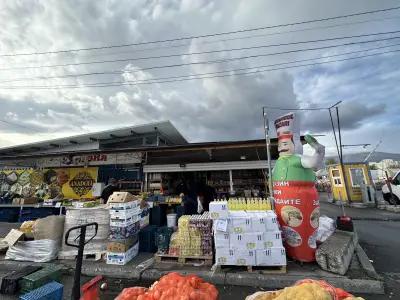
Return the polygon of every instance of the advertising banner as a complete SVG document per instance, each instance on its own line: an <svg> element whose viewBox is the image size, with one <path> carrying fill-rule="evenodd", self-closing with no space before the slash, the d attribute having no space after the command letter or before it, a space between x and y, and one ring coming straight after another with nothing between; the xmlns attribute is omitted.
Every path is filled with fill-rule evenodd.
<svg viewBox="0 0 400 300"><path fill-rule="evenodd" d="M54 168L37 170L35 169L6 169L0 170L0 191L3 193L10 191L23 197L28 197L35 196L46 199L52 199L56 197L60 197L68 199L73 199L92 198L92 194L91 189L94 183L97 182L98 171L98 167L89 167L87 168Z"/></svg>

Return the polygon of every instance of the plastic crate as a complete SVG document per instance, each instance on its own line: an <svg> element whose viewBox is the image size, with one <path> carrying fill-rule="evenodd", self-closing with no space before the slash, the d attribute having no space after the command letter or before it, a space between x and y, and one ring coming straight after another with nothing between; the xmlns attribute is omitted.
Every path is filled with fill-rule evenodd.
<svg viewBox="0 0 400 300"><path fill-rule="evenodd" d="M38 271L23 277L19 282L19 286L22 292L28 292L33 290L47 283L52 281L56 281L61 282L61 273L62 267L54 265L49 265Z"/></svg>
<svg viewBox="0 0 400 300"><path fill-rule="evenodd" d="M149 252L153 253L157 252L156 240L157 226L154 225L150 225L145 227L139 232L139 248L140 252Z"/></svg>
<svg viewBox="0 0 400 300"><path fill-rule="evenodd" d="M20 296L19 300L62 300L63 298L63 285L57 282L53 281L52 281L26 294Z"/></svg>
<svg viewBox="0 0 400 300"><path fill-rule="evenodd" d="M1 285L0 292L1 294L5 294L12 295L17 293L18 289L18 281L22 279L23 277L35 272L41 269L41 267L39 266L28 266L4 276L1 281Z"/></svg>

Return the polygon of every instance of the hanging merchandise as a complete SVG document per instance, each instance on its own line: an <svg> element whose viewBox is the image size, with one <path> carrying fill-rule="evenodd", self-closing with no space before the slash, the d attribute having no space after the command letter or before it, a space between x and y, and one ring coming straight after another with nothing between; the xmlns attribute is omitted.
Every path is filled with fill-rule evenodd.
<svg viewBox="0 0 400 300"><path fill-rule="evenodd" d="M313 155L300 155L301 151L301 144L299 138L299 129L296 125L295 113L289 113L279 118L275 121L275 125L277 133L279 157L272 172L273 188L275 203L275 207L285 240L285 244L288 255L298 261L309 262L315 261L316 239L318 231L319 215L319 204L318 195L315 185L315 174L313 170L317 168L323 161L325 150L324 146L320 145L311 135L306 135L305 140L314 150Z"/></svg>

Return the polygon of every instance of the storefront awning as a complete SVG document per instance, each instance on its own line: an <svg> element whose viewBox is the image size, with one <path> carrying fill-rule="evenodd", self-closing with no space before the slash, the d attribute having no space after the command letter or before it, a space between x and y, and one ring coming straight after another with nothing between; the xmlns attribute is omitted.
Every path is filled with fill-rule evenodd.
<svg viewBox="0 0 400 300"><path fill-rule="evenodd" d="M181 164L173 164L151 165L145 165L143 168L144 173L155 173L178 172L208 171L233 170L259 169L267 169L267 161L263 160L256 161L243 161L221 162L195 163ZM271 165L274 166L274 160Z"/></svg>

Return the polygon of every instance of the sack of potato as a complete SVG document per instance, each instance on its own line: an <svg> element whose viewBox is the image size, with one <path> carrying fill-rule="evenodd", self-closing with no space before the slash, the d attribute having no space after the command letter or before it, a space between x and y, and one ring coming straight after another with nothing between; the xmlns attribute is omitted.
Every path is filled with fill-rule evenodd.
<svg viewBox="0 0 400 300"><path fill-rule="evenodd" d="M305 279L297 282L294 286L284 288L284 289L276 291L264 292L258 292L247 297L246 300L297 300L295 299L302 300L365 300L362 298L356 297L339 288L336 288L324 281L313 280L309 279Z"/></svg>

